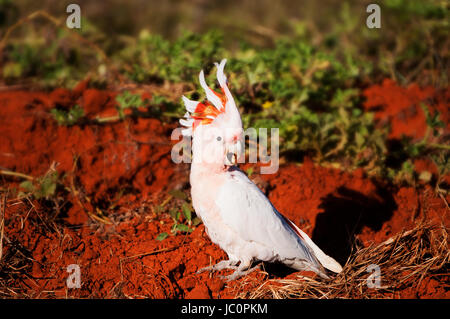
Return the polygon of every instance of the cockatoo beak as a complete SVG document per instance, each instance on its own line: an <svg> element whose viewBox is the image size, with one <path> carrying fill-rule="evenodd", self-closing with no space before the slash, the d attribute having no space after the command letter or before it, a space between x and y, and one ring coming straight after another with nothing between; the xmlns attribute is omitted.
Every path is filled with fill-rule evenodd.
<svg viewBox="0 0 450 319"><path fill-rule="evenodd" d="M227 144L225 148L225 161L224 161L226 166L231 166L236 165L238 159L242 150L242 145L241 141L238 140L230 144Z"/></svg>

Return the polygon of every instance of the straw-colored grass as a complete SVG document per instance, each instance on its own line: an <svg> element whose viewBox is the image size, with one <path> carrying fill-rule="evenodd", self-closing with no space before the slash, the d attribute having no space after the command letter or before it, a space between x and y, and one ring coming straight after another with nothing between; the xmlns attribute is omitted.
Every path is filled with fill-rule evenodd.
<svg viewBox="0 0 450 319"><path fill-rule="evenodd" d="M449 266L450 253L448 247L448 229L443 225L420 223L413 229L399 233L384 242L357 249L350 256L341 273L333 276L329 280L313 277L298 275L294 278L280 279L272 279L262 282L253 276L246 277L233 287L236 298L398 298L400 292L406 289L413 292L417 289L423 289L422 281L431 277L448 288ZM17 241L9 238L3 230L5 199L4 196L0 208L0 298L32 298L37 297L28 290L34 281L30 276L33 260L31 252ZM370 265L378 265L380 270L380 287L369 287L370 283L375 284L369 277L374 275L368 269ZM39 292L38 297L46 297Z"/></svg>
<svg viewBox="0 0 450 319"><path fill-rule="evenodd" d="M262 283L255 281L244 281L240 287L236 287L236 298L243 298L389 298L398 297L398 292L404 289L418 289L423 279L428 276L432 276L440 281L449 276L449 268L448 231L444 225L436 225L420 224L411 230L400 233L382 243L357 250L349 259L341 273L328 280L323 280L317 277L313 278L299 275L294 279L278 279L268 280ZM380 270L379 277L380 281L378 287L374 287L375 273L368 271L370 265L378 265Z"/></svg>

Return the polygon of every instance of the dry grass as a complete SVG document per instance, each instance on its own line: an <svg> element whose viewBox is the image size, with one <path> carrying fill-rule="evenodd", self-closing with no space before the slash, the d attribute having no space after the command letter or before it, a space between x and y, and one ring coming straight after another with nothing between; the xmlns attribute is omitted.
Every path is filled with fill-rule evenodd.
<svg viewBox="0 0 450 319"><path fill-rule="evenodd" d="M3 255L0 261L0 298L27 298L31 297L27 294L25 289L18 287L17 282L19 281L23 283L25 279L33 279L27 274L31 272L32 262L31 253L18 242L9 240L5 235L3 238L8 244L8 250L3 251Z"/></svg>
<svg viewBox="0 0 450 319"><path fill-rule="evenodd" d="M371 298L390 298L395 297L395 293L408 288L417 289L425 277L431 275L437 278L449 275L449 269L448 230L443 226L421 224L409 231L400 233L380 244L357 250L349 259L341 273L329 280L299 276L295 279L277 279L265 281L262 285L255 282L244 282L237 290L236 298ZM380 288L368 288L368 280L372 283L374 277L368 278L373 274L367 270L370 264L378 265L381 271L380 276ZM253 289L248 288L253 285Z"/></svg>
<svg viewBox="0 0 450 319"><path fill-rule="evenodd" d="M343 272L327 280L299 275L295 278L289 279L273 279L262 282L253 276L249 276L240 281L239 285L234 287L236 298L390 298L398 296L397 293L406 289L413 291L420 288L423 280L432 277L438 280L441 285L445 284L448 290L449 264L450 252L448 248L448 229L443 225L418 224L414 229L397 234L383 243L355 250L344 267ZM30 276L33 262L32 253L17 240L9 237L3 232L4 220L5 196L0 198L0 298L34 298L36 295L30 295L30 290L38 286ZM372 274L366 270L371 263L379 266L381 271L381 287L376 289L367 287L368 277ZM45 228L51 228L39 217L36 221ZM39 293L40 298L45 297ZM154 251L147 254L158 252ZM137 256L126 257L133 258Z"/></svg>
<svg viewBox="0 0 450 319"><path fill-rule="evenodd" d="M1 262L3 254L3 245L4 227L4 217L6 205L6 196L2 196L0 199L0 262Z"/></svg>
<svg viewBox="0 0 450 319"><path fill-rule="evenodd" d="M31 212L35 212L35 208L28 198L20 199L8 199L8 193L0 195L0 242L1 246L0 271L0 298L32 298L28 291L31 285L35 287L39 287L36 281L31 275L33 262L37 262L32 258L32 252L21 243L15 236L9 237L5 230L8 221L5 218L6 208L20 203L25 205L29 208L25 215L20 217L22 227L21 232L26 219L27 220ZM44 228L49 229L49 227L43 219L39 217L38 223Z"/></svg>

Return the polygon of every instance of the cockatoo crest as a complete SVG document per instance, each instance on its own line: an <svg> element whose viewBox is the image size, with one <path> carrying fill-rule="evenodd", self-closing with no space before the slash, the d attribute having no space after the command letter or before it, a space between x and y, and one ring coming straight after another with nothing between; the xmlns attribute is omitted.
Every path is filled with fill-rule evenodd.
<svg viewBox="0 0 450 319"><path fill-rule="evenodd" d="M271 262L280 261L297 270L313 270L328 279L325 268L338 273L343 269L334 259L328 256L299 228L291 221L280 214L261 190L241 171L235 166L238 161L239 154L243 154L244 137L241 118L230 91L224 73L225 59L217 64L217 77L222 93L215 92L206 84L203 71L199 75L200 84L205 91L207 101L203 102L192 101L183 96L183 101L188 112L180 122L186 128L181 132L186 136L192 136L192 160L190 178L192 202L197 214L202 220L212 241L217 244L227 252L229 259L209 268L217 270L229 268L236 268L235 272L227 278L234 279L251 271L250 267L253 260L258 260Z"/></svg>
<svg viewBox="0 0 450 319"><path fill-rule="evenodd" d="M220 63L221 64L215 63L217 70L217 78L222 92L218 93L211 89L206 83L203 70L199 73L199 82L206 94L206 101L202 102L194 101L190 100L184 96L182 98L187 111L183 119L180 119L180 124L186 128L181 131L184 136L192 136L196 128L200 125L208 125L220 117L220 127L242 127L240 115L230 91L227 85L227 79L224 73L224 67L227 60L223 59Z"/></svg>

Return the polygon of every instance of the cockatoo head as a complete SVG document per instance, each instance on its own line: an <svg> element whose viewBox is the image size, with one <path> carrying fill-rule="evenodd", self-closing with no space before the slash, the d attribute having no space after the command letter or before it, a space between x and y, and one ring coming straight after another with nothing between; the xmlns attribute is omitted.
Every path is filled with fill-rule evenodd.
<svg viewBox="0 0 450 319"><path fill-rule="evenodd" d="M188 112L184 115L184 119L180 119L180 123L185 127L182 131L183 136L193 136L193 162L211 163L230 166L235 164L243 149L242 145L243 131L241 117L232 95L227 85L227 79L224 73L224 67L227 59L223 59L220 64L216 63L217 71L217 78L222 92L218 93L213 90L206 84L204 76L203 69L199 75L199 81L206 94L206 101L202 102L194 101L190 100L184 96L182 97L185 107Z"/></svg>

